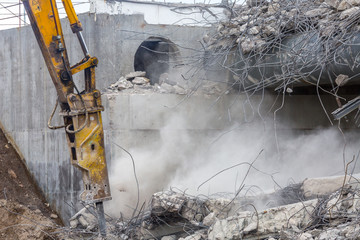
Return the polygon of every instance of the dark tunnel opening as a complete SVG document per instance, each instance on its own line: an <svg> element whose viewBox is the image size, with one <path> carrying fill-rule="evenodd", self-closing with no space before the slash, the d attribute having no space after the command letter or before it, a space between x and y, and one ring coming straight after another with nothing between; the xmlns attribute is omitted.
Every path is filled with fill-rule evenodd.
<svg viewBox="0 0 360 240"><path fill-rule="evenodd" d="M159 83L160 77L163 73L168 73L170 69L171 62L176 59L179 54L178 48L169 40L164 38L156 37L150 37L142 42L135 54L134 61L134 67L135 71L146 71L146 77L150 79L151 84Z"/></svg>

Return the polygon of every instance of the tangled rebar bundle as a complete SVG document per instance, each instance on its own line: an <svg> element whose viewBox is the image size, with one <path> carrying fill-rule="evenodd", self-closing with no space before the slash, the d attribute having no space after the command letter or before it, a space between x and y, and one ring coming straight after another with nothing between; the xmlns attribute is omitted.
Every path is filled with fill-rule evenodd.
<svg viewBox="0 0 360 240"><path fill-rule="evenodd" d="M278 0L264 1L250 1L246 4L230 8L229 19L219 24L215 33L211 36L205 36L204 40L207 44L207 52L204 66L209 70L217 71L222 70L228 80L223 79L219 81L229 81L234 85L238 85L245 91L256 91L268 87L286 91L287 86L312 84L317 86L324 85L330 85L334 94L341 83L335 81L338 76L346 76L347 84L359 84L359 69L360 36L359 32L360 14L360 1L356 0Z"/></svg>

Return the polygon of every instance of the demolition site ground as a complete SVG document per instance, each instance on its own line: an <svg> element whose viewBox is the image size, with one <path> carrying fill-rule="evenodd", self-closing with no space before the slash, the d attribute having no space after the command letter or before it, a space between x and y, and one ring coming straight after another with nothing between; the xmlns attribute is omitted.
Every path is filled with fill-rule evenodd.
<svg viewBox="0 0 360 240"><path fill-rule="evenodd" d="M54 231L55 226L63 226L61 219L53 212L31 177L21 159L7 139L2 131L0 131L0 187L1 191L0 198L0 239L54 239L46 231Z"/></svg>

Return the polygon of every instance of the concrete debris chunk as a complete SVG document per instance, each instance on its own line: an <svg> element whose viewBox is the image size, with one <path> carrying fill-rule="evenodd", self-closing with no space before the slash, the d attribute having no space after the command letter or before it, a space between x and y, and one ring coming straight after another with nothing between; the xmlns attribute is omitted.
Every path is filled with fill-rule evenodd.
<svg viewBox="0 0 360 240"><path fill-rule="evenodd" d="M359 7L353 7L351 8L346 10L341 13L339 19L342 20L343 20L350 17L354 14L358 12L359 12L360 7L359 9Z"/></svg>
<svg viewBox="0 0 360 240"><path fill-rule="evenodd" d="M348 3L352 5L353 6L359 6L360 4L360 0L348 0Z"/></svg>
<svg viewBox="0 0 360 240"><path fill-rule="evenodd" d="M322 16L326 13L330 11L329 10L328 8L320 7L312 10L308 10L310 11L305 12L305 16L310 17L318 17Z"/></svg>
<svg viewBox="0 0 360 240"><path fill-rule="evenodd" d="M162 93L175 93L175 90L173 86L167 83L164 83L160 85L160 87L159 92Z"/></svg>
<svg viewBox="0 0 360 240"><path fill-rule="evenodd" d="M96 212L93 206L87 205L72 217L70 219L70 227L73 228L78 228L85 229L89 231L94 231L97 226L98 220L97 222Z"/></svg>
<svg viewBox="0 0 360 240"><path fill-rule="evenodd" d="M133 77L131 81L126 79L125 77L120 77L118 81L114 83L107 87L106 92L108 98L114 97L113 93L125 93L134 94L151 93L155 92L159 93L172 94L185 95L193 90L193 86L190 86L186 83L177 82L176 78L170 78L169 73L164 73L160 75L159 82L152 85L150 83L150 79L144 77L134 77L137 73L139 72L135 72L128 76ZM211 82L211 88L207 81L203 81L206 82L197 89L201 89L201 91L197 91L202 94L220 94L225 93L221 90L224 86L220 86L220 83ZM258 41L254 44L260 44ZM227 84L221 84L225 86Z"/></svg>
<svg viewBox="0 0 360 240"><path fill-rule="evenodd" d="M344 85L348 82L349 78L348 75L340 74L340 76L339 74L335 80L335 82L338 86L342 86Z"/></svg>
<svg viewBox="0 0 360 240"><path fill-rule="evenodd" d="M169 216L180 217L189 221L198 222L202 221L204 217L209 213L206 209L206 205L204 201L200 199L188 197L183 194L174 192L161 192L159 193L155 193L152 198L151 203L151 215L160 217L163 216Z"/></svg>
<svg viewBox="0 0 360 240"><path fill-rule="evenodd" d="M248 31L248 34L255 35L257 35L260 31L260 27L258 26L253 26L255 27L251 27Z"/></svg>
<svg viewBox="0 0 360 240"><path fill-rule="evenodd" d="M12 169L8 169L8 174L9 174L11 178L16 179L17 179L17 175L15 173Z"/></svg>
<svg viewBox="0 0 360 240"><path fill-rule="evenodd" d="M186 198L183 194L171 192L161 192L153 194L151 202L151 214L159 216L165 214L172 213L176 213L180 212L181 209L185 203L186 199Z"/></svg>
<svg viewBox="0 0 360 240"><path fill-rule="evenodd" d="M187 94L187 91L185 89L178 85L174 85L176 86L173 86L176 94L183 95Z"/></svg>
<svg viewBox="0 0 360 240"><path fill-rule="evenodd" d="M309 233L305 232L307 233L303 233L299 235L301 236L298 237L298 240L313 240L313 236Z"/></svg>
<svg viewBox="0 0 360 240"><path fill-rule="evenodd" d="M252 213L248 212L245 216L234 216L221 220L216 221L214 225L209 230L208 235L209 239L239 239L252 236L261 238L273 233L276 233L293 225L299 227L303 227L310 221L311 217L310 213L314 210L318 202L318 199L305 202L288 205L263 211L257 214L253 212Z"/></svg>
<svg viewBox="0 0 360 240"><path fill-rule="evenodd" d="M126 75L125 76L126 80L131 80L137 77L144 77L146 76L146 72L142 71L134 71L136 72L132 72Z"/></svg>
<svg viewBox="0 0 360 240"><path fill-rule="evenodd" d="M219 219L222 219L228 217L231 211L235 204L233 200L232 202L230 199L223 198L219 198L217 199L209 199L205 202L207 209L209 209L210 212L215 214L214 216Z"/></svg>
<svg viewBox="0 0 360 240"><path fill-rule="evenodd" d="M312 179L307 179L301 184L297 184L282 189L280 194L272 194L277 198L290 194L302 195L302 191L314 191L307 196L315 198L306 201L301 197L294 203L262 210L258 208L251 208L251 211L245 211L239 206L246 205L256 205L256 200L252 203L239 199L220 198L216 199L204 199L175 192L162 192L154 194L151 202L150 221L154 229L160 228L159 223L166 222L168 234L161 235L161 239L180 239L184 240L197 239L221 240L256 239L294 239L298 240L341 239L357 239L360 233L360 225L357 220L360 212L360 195L358 175L342 176ZM179 233L179 229L185 226L194 231L189 234ZM272 201L272 197L268 196L268 201ZM277 200L279 203L288 201Z"/></svg>
<svg viewBox="0 0 360 240"><path fill-rule="evenodd" d="M122 77L115 83L110 85L109 88L111 90L122 90L126 89L134 87L133 86L133 84L129 81L127 80L123 77Z"/></svg>
<svg viewBox="0 0 360 240"><path fill-rule="evenodd" d="M350 8L353 6L346 0L344 0L340 2L337 8L337 10L342 11Z"/></svg>
<svg viewBox="0 0 360 240"><path fill-rule="evenodd" d="M140 85L144 85L150 82L150 80L148 78L144 77L135 77L132 81L133 84Z"/></svg>
<svg viewBox="0 0 360 240"><path fill-rule="evenodd" d="M267 0L246 0L246 4L251 7L259 6L267 2L265 1Z"/></svg>
<svg viewBox="0 0 360 240"><path fill-rule="evenodd" d="M337 8L340 3L340 1L338 0L325 0L325 3L329 6L333 8L337 9Z"/></svg>
<svg viewBox="0 0 360 240"><path fill-rule="evenodd" d="M162 240L176 240L176 238L177 240L176 235L172 235L168 236L165 236L160 239Z"/></svg>
<svg viewBox="0 0 360 240"><path fill-rule="evenodd" d="M358 22L349 22L353 15L359 12L358 6L360 5L359 0L306 0L297 2L297 4L292 4L286 0L267 1L257 0L247 0L246 4L234 9L235 17L223 22L218 26L217 31L212 37L207 36L208 49L221 49L235 47L240 43L243 54L256 54L253 50L262 51L267 49L257 47L256 39L261 39L262 41L274 44L274 40L278 42L292 34L303 33L311 30L312 31L324 32L322 36L329 36L343 29L342 25L347 23L346 30L354 31L354 26L359 25ZM329 29L324 30L328 26L332 26L332 31ZM227 42L224 45L224 38Z"/></svg>
<svg viewBox="0 0 360 240"><path fill-rule="evenodd" d="M343 183L351 184L356 183L357 179L360 177L359 175L356 175L352 176L347 176L344 182L344 176L337 176L322 178L317 178L305 179L302 184L301 190L304 192L304 196L307 198L322 196L324 196L328 195L342 187Z"/></svg>
<svg viewBox="0 0 360 240"><path fill-rule="evenodd" d="M244 54L248 54L249 53L254 49L255 45L255 41L254 41L250 39L247 39L241 43L241 48Z"/></svg>

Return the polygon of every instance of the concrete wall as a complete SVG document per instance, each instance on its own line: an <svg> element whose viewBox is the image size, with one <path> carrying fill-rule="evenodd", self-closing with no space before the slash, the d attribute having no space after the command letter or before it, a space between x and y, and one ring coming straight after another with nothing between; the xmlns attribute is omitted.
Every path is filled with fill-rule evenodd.
<svg viewBox="0 0 360 240"><path fill-rule="evenodd" d="M0 120L8 136L12 137L20 150L28 167L51 205L58 211L66 221L76 210L69 207L77 202L79 192L82 187L80 173L69 164L69 156L64 130L51 131L45 126L56 100L56 93L31 28L25 27L20 29L13 29L1 31L0 38L0 63L2 67L0 74ZM141 15L126 16L122 15L90 15L86 14L79 16L84 28L83 34L90 50L91 55L98 57L99 63L97 70L97 87L101 90L111 83L116 82L121 75L133 71L133 65L134 55L141 42L151 36L161 36L169 39L178 45L182 56L190 55L190 51L179 46L185 46L196 49L201 47L198 41L207 29L194 27L166 26L147 25ZM63 22L66 45L72 65L82 58L82 52L76 37L71 32L66 18ZM54 119L54 124L62 122L57 115ZM76 81L79 87L83 85L81 81Z"/></svg>

